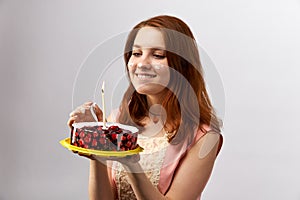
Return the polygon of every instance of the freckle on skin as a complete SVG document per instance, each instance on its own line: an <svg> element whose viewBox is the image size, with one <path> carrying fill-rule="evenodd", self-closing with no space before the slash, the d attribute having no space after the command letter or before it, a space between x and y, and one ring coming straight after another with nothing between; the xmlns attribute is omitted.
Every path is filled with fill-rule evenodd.
<svg viewBox="0 0 300 200"><path fill-rule="evenodd" d="M218 142L219 140L219 135L214 133L210 133L206 135L202 144L201 148L200 148L198 156L199 156L199 159L202 159L206 157L211 151Z"/></svg>
<svg viewBox="0 0 300 200"><path fill-rule="evenodd" d="M154 65L154 68L158 70L162 68L161 67L160 65Z"/></svg>
<svg viewBox="0 0 300 200"><path fill-rule="evenodd" d="M129 67L133 67L134 64L131 62L129 63L128 64Z"/></svg>

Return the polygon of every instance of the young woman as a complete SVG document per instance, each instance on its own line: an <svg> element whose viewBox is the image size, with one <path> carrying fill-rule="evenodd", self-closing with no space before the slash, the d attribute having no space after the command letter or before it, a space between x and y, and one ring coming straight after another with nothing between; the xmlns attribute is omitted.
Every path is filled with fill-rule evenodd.
<svg viewBox="0 0 300 200"><path fill-rule="evenodd" d="M202 69L196 43L193 35L188 26L181 20L175 17L162 15L151 18L136 25L130 33L126 42L124 56L130 84L124 95L121 105L116 115L111 116L107 121L116 121L123 124L135 126L139 128L138 144L144 148L143 152L138 155L122 158L113 157L109 158L91 157L90 166L89 191L90 199L148 199L152 200L167 199L199 199L211 174L215 160L222 145L222 136L220 132L220 125L210 102L202 74ZM73 111L68 122L70 126L73 122L93 121L90 109L92 102L87 102ZM102 111L96 105L94 109L99 121L102 121Z"/></svg>

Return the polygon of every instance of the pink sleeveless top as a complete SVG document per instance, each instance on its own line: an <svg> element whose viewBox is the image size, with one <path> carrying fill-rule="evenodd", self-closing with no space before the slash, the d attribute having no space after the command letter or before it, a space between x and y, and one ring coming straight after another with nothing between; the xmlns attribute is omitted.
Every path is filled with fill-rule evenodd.
<svg viewBox="0 0 300 200"><path fill-rule="evenodd" d="M182 159L192 147L200 138L206 134L199 129L194 132L194 138L191 144L188 144L187 140L184 142L177 145L168 145L167 148L165 152L165 156L163 160L158 182L157 187L160 192L165 195L170 187L176 170L179 164ZM117 112L113 114L114 122L118 117L119 112ZM211 130L212 129L208 126L203 126L203 127L206 131L207 132ZM112 175L115 182L116 184L116 175L113 169ZM200 197L198 197L197 200L200 200Z"/></svg>
<svg viewBox="0 0 300 200"><path fill-rule="evenodd" d="M172 182L172 180L174 176L175 170L177 169L178 165L182 159L191 148L201 137L205 135L205 133L200 130L196 130L194 134L194 138L193 142L189 145L186 140L183 144L175 145L169 145L168 149L167 150L163 165L160 172L160 178L158 186L159 191L163 194L166 194ZM207 126L203 126L206 131L208 131L211 129Z"/></svg>

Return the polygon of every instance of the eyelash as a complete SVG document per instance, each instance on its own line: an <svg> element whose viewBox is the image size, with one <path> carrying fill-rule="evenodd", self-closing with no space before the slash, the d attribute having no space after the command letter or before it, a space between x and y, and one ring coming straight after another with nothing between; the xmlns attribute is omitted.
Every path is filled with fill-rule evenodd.
<svg viewBox="0 0 300 200"><path fill-rule="evenodd" d="M153 54L154 57L158 59L163 59L167 57L165 55ZM143 55L140 53L135 52L137 53L132 53L132 55L137 57Z"/></svg>
<svg viewBox="0 0 300 200"><path fill-rule="evenodd" d="M133 56L140 56L142 54L138 53L132 53Z"/></svg>
<svg viewBox="0 0 300 200"><path fill-rule="evenodd" d="M158 59L163 59L167 57L164 55L152 55Z"/></svg>

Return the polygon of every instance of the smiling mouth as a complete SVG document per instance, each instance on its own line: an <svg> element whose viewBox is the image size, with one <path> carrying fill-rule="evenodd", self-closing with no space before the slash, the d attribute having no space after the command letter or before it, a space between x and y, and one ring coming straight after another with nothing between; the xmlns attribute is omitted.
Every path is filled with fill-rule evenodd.
<svg viewBox="0 0 300 200"><path fill-rule="evenodd" d="M156 76L157 75L147 74L135 74L136 77L143 80L148 79L155 78Z"/></svg>

